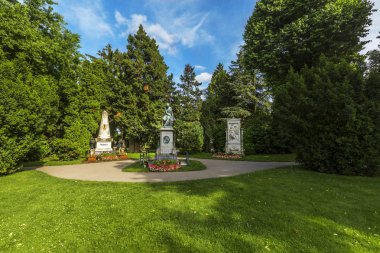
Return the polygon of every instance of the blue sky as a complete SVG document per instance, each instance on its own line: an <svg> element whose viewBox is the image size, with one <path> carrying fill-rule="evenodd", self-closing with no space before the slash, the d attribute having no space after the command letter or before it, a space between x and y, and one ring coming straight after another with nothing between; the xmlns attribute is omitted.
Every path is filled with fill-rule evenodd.
<svg viewBox="0 0 380 253"><path fill-rule="evenodd" d="M149 35L156 39L166 63L169 67L169 73L173 73L177 82L184 69L184 65L188 63L196 67L197 79L205 85L209 82L212 72L220 61L227 68L231 61L235 59L240 46L243 41L242 37L247 20L252 13L256 0L108 0L58 0L57 11L64 16L70 30L81 35L81 52L95 55L108 43L122 51L126 50L127 35L135 32L141 23ZM379 43L375 38L380 29L380 12L371 18L375 20L368 38L373 40L367 47L365 51L376 48ZM380 10L380 0L376 0L376 8Z"/></svg>

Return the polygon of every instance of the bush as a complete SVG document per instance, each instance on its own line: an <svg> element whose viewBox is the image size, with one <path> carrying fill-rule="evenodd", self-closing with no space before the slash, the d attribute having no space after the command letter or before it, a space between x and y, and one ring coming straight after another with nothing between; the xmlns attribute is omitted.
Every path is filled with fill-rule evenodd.
<svg viewBox="0 0 380 253"><path fill-rule="evenodd" d="M364 94L364 83L361 72L354 66L344 61L334 61L322 57L318 66L311 68L304 68L298 73L291 71L288 76L286 84L279 88L276 99L277 116L280 117L283 127L292 133L296 147L297 160L304 164L306 168L322 172L334 173L348 175L375 175L378 164L378 143L374 142L376 128L372 118L367 114L366 107L367 100Z"/></svg>
<svg viewBox="0 0 380 253"><path fill-rule="evenodd" d="M264 113L258 110L253 116L246 119L243 123L244 134L243 139L244 150L245 154L271 153L271 148L270 143L271 135L269 123L270 123L270 115Z"/></svg>
<svg viewBox="0 0 380 253"><path fill-rule="evenodd" d="M60 160L73 160L85 156L87 151L89 150L89 146L90 134L84 125L78 120L72 123L72 125L66 128L64 136L62 139L58 138L53 141L54 153L58 156Z"/></svg>
<svg viewBox="0 0 380 253"><path fill-rule="evenodd" d="M177 121L176 124L177 139L176 143L178 148L182 151L196 152L200 152L202 150L203 144L203 129L200 123L196 121L194 122L185 122Z"/></svg>

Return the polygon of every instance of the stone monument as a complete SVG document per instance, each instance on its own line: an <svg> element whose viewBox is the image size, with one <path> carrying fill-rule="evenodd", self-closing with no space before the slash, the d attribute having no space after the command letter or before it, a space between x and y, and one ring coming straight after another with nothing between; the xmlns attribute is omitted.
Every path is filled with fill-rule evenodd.
<svg viewBox="0 0 380 253"><path fill-rule="evenodd" d="M227 119L226 142L226 153L241 154L241 156L244 152L243 151L243 133L241 129L241 120L236 118L229 118L231 119Z"/></svg>
<svg viewBox="0 0 380 253"><path fill-rule="evenodd" d="M156 158L159 159L170 158L174 159L176 158L175 137L173 126L174 118L172 109L168 103L166 106L165 113L163 117L163 126L160 130L160 142L156 152Z"/></svg>
<svg viewBox="0 0 380 253"><path fill-rule="evenodd" d="M112 145L112 143L113 139L111 138L110 131L108 115L109 114L105 111L102 112L102 117L100 125L99 130L98 138L96 138L96 144L95 153L97 154L109 152L113 152Z"/></svg>

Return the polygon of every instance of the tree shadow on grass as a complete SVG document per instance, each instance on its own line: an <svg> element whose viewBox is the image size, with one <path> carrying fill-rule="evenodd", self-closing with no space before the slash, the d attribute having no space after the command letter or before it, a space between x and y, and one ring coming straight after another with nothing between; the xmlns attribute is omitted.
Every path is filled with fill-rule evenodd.
<svg viewBox="0 0 380 253"><path fill-rule="evenodd" d="M379 211L380 205L377 199L380 192L379 185L379 179L363 178L351 178L305 171L297 169L276 169L278 170L264 171L225 179L196 181L165 185L151 185L152 190L156 193L162 191L166 194L158 194L167 204L160 208L158 215L167 216L166 225L160 227L156 234L165 234L161 242L174 251L202 252L207 251L232 252L380 252L380 227L375 225L380 223ZM182 194L182 203L170 203L170 198Z"/></svg>

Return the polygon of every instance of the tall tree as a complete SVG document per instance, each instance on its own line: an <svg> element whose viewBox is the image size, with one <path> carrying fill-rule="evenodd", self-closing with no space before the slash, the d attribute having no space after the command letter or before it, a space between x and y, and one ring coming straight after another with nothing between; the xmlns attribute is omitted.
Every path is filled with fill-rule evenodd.
<svg viewBox="0 0 380 253"><path fill-rule="evenodd" d="M105 61L108 71L108 77L114 80L110 80L112 94L110 95L109 106L114 126L123 132L127 139L135 141L142 145L148 146L155 145L154 141L157 137L157 131L162 125L162 116L164 111L165 103L169 101L173 89L172 84L167 75L168 68L163 59L159 51L158 46L155 40L149 37L141 25L135 35L129 35L126 54L118 51L113 51L111 47L107 46L100 54Z"/></svg>
<svg viewBox="0 0 380 253"><path fill-rule="evenodd" d="M0 7L0 56L1 60L0 73L0 85L2 92L0 106L0 134L1 142L0 150L1 172L6 172L15 168L23 159L38 159L50 153L51 141L53 137L58 135L64 112L63 102L71 100L65 96L72 93L60 93L66 89L62 88L70 83L76 84L76 80L72 74L73 68L79 61L77 50L79 46L79 37L65 28L62 16L54 12L52 6L53 2L48 0L44 1L30 0L21 4L16 1L8 1L0 0Z"/></svg>
<svg viewBox="0 0 380 253"><path fill-rule="evenodd" d="M340 59L331 59L322 57L318 65L310 68L306 67L298 73L291 70L286 83L279 90L279 96L275 103L281 103L279 117L289 130L296 141L296 152L298 161L304 164L306 168L323 172L351 175L374 175L377 171L379 150L376 133L374 122L366 108L367 100L365 96L365 85L362 74L356 66Z"/></svg>
<svg viewBox="0 0 380 253"><path fill-rule="evenodd" d="M370 15L373 10L373 3L369 0L360 0L356 1L348 0L323 0L319 1L311 0L302 1L294 0L261 0L256 3L256 7L245 28L244 39L245 43L244 48L246 52L245 63L250 69L258 69L273 81L279 85L291 67L296 71L300 70L304 65L311 66L318 62L319 56L323 54L328 57L337 55L350 61L361 58L359 54L366 42L361 40L367 35L368 27L371 23Z"/></svg>
<svg viewBox="0 0 380 253"><path fill-rule="evenodd" d="M203 146L203 130L200 123L202 103L202 92L200 89L201 84L195 78L194 67L188 64L186 64L183 73L180 77L181 83L178 84L178 88L175 94L175 102L176 106L175 115L176 120L175 123L175 128L177 132L177 141L178 147L184 151L200 151Z"/></svg>
<svg viewBox="0 0 380 253"><path fill-rule="evenodd" d="M229 83L230 77L224 68L223 64L219 63L214 71L209 85L205 92L205 100L203 101L201 122L204 129L204 146L207 151L216 151L220 152L224 150L225 146L225 132L226 124L222 110L226 107L232 106L234 103L234 92L230 82Z"/></svg>

